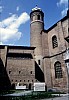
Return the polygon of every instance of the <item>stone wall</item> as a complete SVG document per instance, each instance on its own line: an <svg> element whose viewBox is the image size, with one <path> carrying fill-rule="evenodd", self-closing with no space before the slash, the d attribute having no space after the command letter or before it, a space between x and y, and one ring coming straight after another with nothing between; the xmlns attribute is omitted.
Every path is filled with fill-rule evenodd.
<svg viewBox="0 0 69 100"><path fill-rule="evenodd" d="M12 85L15 84L16 87L17 83L21 84L19 85L24 85L25 84L28 88L30 83L32 85L35 80L35 69L34 65L35 67L34 56L34 50L29 49L25 48L27 49L23 48L22 50L22 48L20 49L16 48L18 49L14 49L13 46L11 50L8 46L9 50L8 48L7 60L7 64L6 69L10 80ZM29 54L31 58L29 58L28 54Z"/></svg>
<svg viewBox="0 0 69 100"><path fill-rule="evenodd" d="M32 59L20 59L14 58L16 59L12 58L8 58L7 61L7 69L6 67L8 75L10 79L12 85L14 83L16 86L18 82L20 85L24 85L24 84L28 85L30 82L32 84L35 80L35 70L34 72L35 69L34 64L34 60Z"/></svg>
<svg viewBox="0 0 69 100"><path fill-rule="evenodd" d="M67 87L67 71L64 60L63 55L64 54L60 54L60 55L55 56L51 58L50 57L51 63L51 70L52 84L53 88L59 87L57 89L61 90L66 91ZM55 62L57 62L58 60L61 64L62 72L62 78L55 78L55 65L54 67Z"/></svg>
<svg viewBox="0 0 69 100"><path fill-rule="evenodd" d="M65 61L64 62L65 51L68 45L67 44L64 38L65 38L65 35L69 34L68 33L67 29L68 27L68 23L67 19L65 20L63 21L65 22L62 22L60 21L53 26L48 30L48 33L43 34L44 36L42 42L43 40L43 52L44 54L42 55L45 55L44 60L44 69L45 81L47 85L48 88L52 87L50 88L56 88L63 91L67 91L67 71ZM63 77L58 79L58 77L56 80L55 76L55 72L54 65L56 61L59 61L61 64L62 69L62 73ZM53 48L52 42L52 38L55 34L57 38L58 46L57 47ZM63 26L65 28L66 32L66 34L63 32ZM67 25L67 28L66 26Z"/></svg>

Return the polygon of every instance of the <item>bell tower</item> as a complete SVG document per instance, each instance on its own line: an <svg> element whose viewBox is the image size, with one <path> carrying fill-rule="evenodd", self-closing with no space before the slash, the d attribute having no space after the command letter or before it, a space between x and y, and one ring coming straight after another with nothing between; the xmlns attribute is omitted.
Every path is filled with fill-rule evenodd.
<svg viewBox="0 0 69 100"><path fill-rule="evenodd" d="M42 34L41 33L43 29L44 31L44 14L41 9L42 8L38 8L37 6L34 8L33 8L30 14L30 43L32 47L36 47L35 50L35 59L37 63L38 64L40 65L38 66L42 66ZM42 69L42 68L41 67L41 69Z"/></svg>

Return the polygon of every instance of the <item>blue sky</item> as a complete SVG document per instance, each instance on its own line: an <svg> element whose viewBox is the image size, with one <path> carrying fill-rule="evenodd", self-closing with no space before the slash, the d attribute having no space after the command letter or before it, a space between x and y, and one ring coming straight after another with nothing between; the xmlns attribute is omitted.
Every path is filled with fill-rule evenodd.
<svg viewBox="0 0 69 100"><path fill-rule="evenodd" d="M33 9L36 5L40 8L41 8L44 13L44 24L45 29L48 29L50 27L65 16L66 14L66 12L68 8L68 0L0 0L0 44L6 45L10 44L8 45L17 45L30 46L30 15L29 17L32 7Z"/></svg>

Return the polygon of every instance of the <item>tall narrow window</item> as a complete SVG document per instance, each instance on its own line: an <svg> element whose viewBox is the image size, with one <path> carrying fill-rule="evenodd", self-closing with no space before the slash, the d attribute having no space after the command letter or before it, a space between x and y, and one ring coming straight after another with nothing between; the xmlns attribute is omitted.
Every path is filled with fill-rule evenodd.
<svg viewBox="0 0 69 100"><path fill-rule="evenodd" d="M38 60L38 64L40 65L40 60Z"/></svg>
<svg viewBox="0 0 69 100"><path fill-rule="evenodd" d="M30 74L32 74L32 71L30 71Z"/></svg>
<svg viewBox="0 0 69 100"><path fill-rule="evenodd" d="M40 20L40 15L39 16L38 14L37 19Z"/></svg>
<svg viewBox="0 0 69 100"><path fill-rule="evenodd" d="M62 78L62 71L61 64L58 60L57 63L56 61L54 65L55 73L55 78Z"/></svg>
<svg viewBox="0 0 69 100"><path fill-rule="evenodd" d="M19 71L19 75L21 72L22 71Z"/></svg>
<svg viewBox="0 0 69 100"><path fill-rule="evenodd" d="M58 46L58 44L56 35L55 34L52 38L52 42L53 48L59 47Z"/></svg>

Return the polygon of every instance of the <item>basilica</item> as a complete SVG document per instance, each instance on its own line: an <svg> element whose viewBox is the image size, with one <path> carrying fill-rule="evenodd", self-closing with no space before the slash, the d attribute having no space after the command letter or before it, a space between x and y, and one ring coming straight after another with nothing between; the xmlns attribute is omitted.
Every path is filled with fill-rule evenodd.
<svg viewBox="0 0 69 100"><path fill-rule="evenodd" d="M47 89L54 88L60 91L67 91L68 84L67 86L68 79L67 70L66 64L64 59L65 57L66 49L67 49L69 44L68 43L66 40L69 35L68 28L69 30L68 23L68 19L69 21L68 15L68 11L66 16L57 22L52 26L48 29L44 29L44 14L41 8L36 7L34 8L33 8L30 14L30 46L16 46L4 45L0 45L0 90L3 89L17 88L16 87L19 82L20 87L25 85L27 89L33 89L33 84L37 82L44 82L47 88Z"/></svg>

